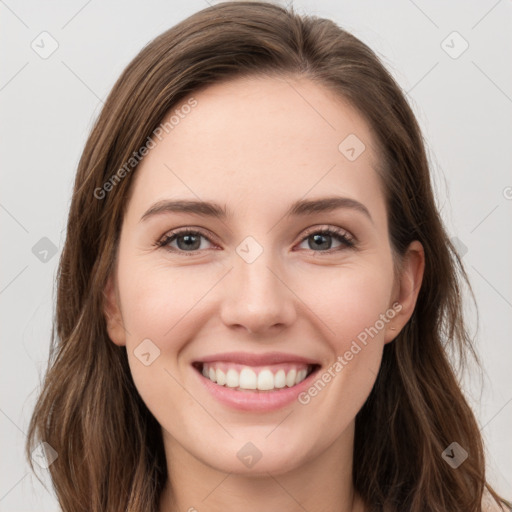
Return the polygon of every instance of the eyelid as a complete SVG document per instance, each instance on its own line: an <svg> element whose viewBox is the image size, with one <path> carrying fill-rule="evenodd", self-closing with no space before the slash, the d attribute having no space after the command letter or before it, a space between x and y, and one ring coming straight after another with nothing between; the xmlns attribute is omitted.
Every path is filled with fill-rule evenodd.
<svg viewBox="0 0 512 512"><path fill-rule="evenodd" d="M193 234L200 235L213 244L220 245L215 241L216 237L202 228L191 226L178 228L167 231L162 237L160 237L154 245L166 249L171 252L187 255L199 254L202 250L194 251L185 251L168 247L166 246L174 236L174 241L179 236L183 234ZM313 234L320 234L324 233L340 237L345 248L356 248L358 242L357 238L348 231L339 227L324 224L312 226L306 229L298 243L299 245L304 242L307 238ZM335 248L322 251L311 251L314 253L332 254L340 250Z"/></svg>
<svg viewBox="0 0 512 512"><path fill-rule="evenodd" d="M357 238L353 235L347 230L343 228L338 227L325 224L326 225L316 225L311 227L306 230L301 240L301 243L306 238L312 234L324 231L328 231L339 236L344 236L348 240L354 243L357 243Z"/></svg>
<svg viewBox="0 0 512 512"><path fill-rule="evenodd" d="M185 226L187 227L177 228L167 231L163 236L158 239L154 245L158 247L167 248L166 245L172 237L177 237L181 235L188 234L195 234L199 235L203 237L211 243L215 245L220 245L215 241L216 237L212 234L202 228L191 226ZM168 249L172 252L186 253L189 251L182 251L174 249ZM190 254L197 253L201 251L190 251Z"/></svg>

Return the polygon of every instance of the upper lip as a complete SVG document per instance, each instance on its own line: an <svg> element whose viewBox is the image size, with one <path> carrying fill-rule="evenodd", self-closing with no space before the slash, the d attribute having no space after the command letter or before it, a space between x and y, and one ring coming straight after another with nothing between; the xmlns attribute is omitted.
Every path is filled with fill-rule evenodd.
<svg viewBox="0 0 512 512"><path fill-rule="evenodd" d="M260 366L285 363L300 363L312 365L319 365L320 363L316 360L309 358L296 355L279 352L258 353L236 352L229 352L227 353L222 353L206 356L196 360L195 363L230 362L250 366Z"/></svg>

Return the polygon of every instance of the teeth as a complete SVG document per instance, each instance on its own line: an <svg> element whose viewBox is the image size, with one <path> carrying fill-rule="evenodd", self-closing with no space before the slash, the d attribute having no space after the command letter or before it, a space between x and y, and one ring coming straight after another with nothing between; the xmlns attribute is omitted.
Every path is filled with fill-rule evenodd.
<svg viewBox="0 0 512 512"><path fill-rule="evenodd" d="M225 385L226 383L226 374L222 370L218 369L216 371L216 380L217 384L221 385Z"/></svg>
<svg viewBox="0 0 512 512"><path fill-rule="evenodd" d="M226 386L228 387L235 388L239 387L239 374L236 370L232 369L227 370L226 379Z"/></svg>
<svg viewBox="0 0 512 512"><path fill-rule="evenodd" d="M204 362L202 370L202 375L219 385L247 390L254 390L267 391L295 386L304 380L308 373L308 369L304 368L293 368L287 371L281 368L274 374L270 368L263 368L257 373L250 367L242 367L240 371L234 368L227 368L227 371Z"/></svg>
<svg viewBox="0 0 512 512"><path fill-rule="evenodd" d="M240 373L239 386L244 389L257 389L259 386L259 382L258 378L253 370L248 368L244 368Z"/></svg>
<svg viewBox="0 0 512 512"><path fill-rule="evenodd" d="M286 385L289 387L291 387L296 384L295 383L297 372L295 369L292 369L291 371L287 373L286 378Z"/></svg>
<svg viewBox="0 0 512 512"><path fill-rule="evenodd" d="M295 382L295 384L297 384L301 382L305 379L307 374L307 370L300 370L297 374Z"/></svg>
<svg viewBox="0 0 512 512"><path fill-rule="evenodd" d="M274 388L274 377L271 371L267 369L264 369L259 373L258 378L257 386L259 390L270 390Z"/></svg>
<svg viewBox="0 0 512 512"><path fill-rule="evenodd" d="M281 368L274 376L274 387L279 389L280 388L284 388L286 384L286 376L285 372Z"/></svg>

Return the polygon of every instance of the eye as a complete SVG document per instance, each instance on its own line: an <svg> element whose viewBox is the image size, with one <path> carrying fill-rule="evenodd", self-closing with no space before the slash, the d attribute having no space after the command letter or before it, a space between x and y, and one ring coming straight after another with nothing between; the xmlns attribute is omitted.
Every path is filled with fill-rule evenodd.
<svg viewBox="0 0 512 512"><path fill-rule="evenodd" d="M179 252L196 252L206 248L202 246L201 239L204 239L210 242L209 238L199 231L187 229L177 230L166 234L163 239L154 244L159 247L163 247L172 251ZM176 241L177 247L170 245Z"/></svg>
<svg viewBox="0 0 512 512"><path fill-rule="evenodd" d="M355 239L346 231L336 228L314 228L309 230L306 235L302 240L301 244L308 242L308 249L315 252L332 253L347 248L356 247ZM209 237L200 231L188 228L169 232L160 240L153 245L169 250L173 252L194 254L209 247L203 247L202 239L206 240L208 243L212 243ZM333 248L332 245L333 239L338 241L339 245Z"/></svg>
<svg viewBox="0 0 512 512"><path fill-rule="evenodd" d="M311 230L302 241L301 244L308 243L308 249L317 252L326 252L330 253L349 248L355 247L355 239L347 232L337 228L322 228L320 229L316 228L316 230ZM339 242L339 246L333 248L332 246L333 238Z"/></svg>

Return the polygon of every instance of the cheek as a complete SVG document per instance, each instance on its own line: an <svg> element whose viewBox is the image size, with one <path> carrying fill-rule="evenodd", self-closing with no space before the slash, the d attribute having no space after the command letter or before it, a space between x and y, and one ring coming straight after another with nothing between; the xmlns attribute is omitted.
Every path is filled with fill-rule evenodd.
<svg viewBox="0 0 512 512"><path fill-rule="evenodd" d="M203 317L207 310L213 314L211 298L207 296L214 286L221 285L215 291L216 300L222 300L221 279L229 268L206 265L187 265L171 268L169 263L164 261L154 265L148 265L135 259L131 261L125 260L119 268L119 279L123 313L126 329L130 334L128 343L137 344L146 338L151 339L166 351L180 350L172 341L178 343L181 338L187 338L191 323ZM324 330L325 335L337 354L342 354L353 339L366 329L371 327L387 309L393 280L391 259L381 255L380 261L365 260L336 267L330 266L309 266L292 269L289 274L283 276L294 293L290 294L289 301L302 301L303 305L296 303L297 310L309 317L312 323Z"/></svg>
<svg viewBox="0 0 512 512"><path fill-rule="evenodd" d="M301 403L311 404L326 413L325 421L330 421L338 425L344 425L347 419L355 416L370 392L379 370L382 354L386 324L382 319L390 320L396 313L389 308L393 279L392 263L382 258L380 262L373 262L356 266L340 268L338 273L331 272L324 280L316 281L323 291L315 295L316 313L322 318L324 337L329 343L332 357L317 380L324 380L312 386L305 394ZM323 388L330 390L324 394Z"/></svg>
<svg viewBox="0 0 512 512"><path fill-rule="evenodd" d="M194 313L194 309L218 279L210 270L193 265L173 268L168 264L147 265L127 262L124 273L120 268L119 278L124 320L128 331L136 336L153 337L160 342L167 340L172 332L180 329L182 320Z"/></svg>
<svg viewBox="0 0 512 512"><path fill-rule="evenodd" d="M350 342L375 325L381 314L385 314L388 309L393 283L393 274L391 261L384 258L379 262L361 262L337 268L330 268L320 271L312 271L309 275L301 276L299 292L300 296L320 320L325 337L330 340L331 348L335 350L336 354L341 354L350 347ZM379 336L385 334L379 321Z"/></svg>
<svg viewBox="0 0 512 512"><path fill-rule="evenodd" d="M151 265L127 258L119 264L119 289L121 297L123 318L127 333L126 346L130 368L136 386L145 403L158 420L164 420L159 415L163 413L160 404L166 404L170 407L186 404L193 405L190 397L177 382L183 380L182 368L177 364L183 349L194 335L195 330L203 323L197 319L204 314L202 310L205 296L219 280L226 271L223 267L214 271L210 268L192 265L172 268L167 262ZM146 366L138 357L142 353L150 352L150 364Z"/></svg>
<svg viewBox="0 0 512 512"><path fill-rule="evenodd" d="M191 279L192 273L197 274L197 268L172 268L167 264L149 265L134 258L124 260L119 266L119 289L121 297L123 318L127 332L126 346L131 373L136 387L145 404L161 425L168 423L168 415L171 411L186 410L194 405L190 397L178 383L183 380L176 362L180 352L190 338L190 319L194 317L194 307L211 286L206 279ZM149 364L144 364L140 354L149 353ZM139 349L144 344L144 351Z"/></svg>

